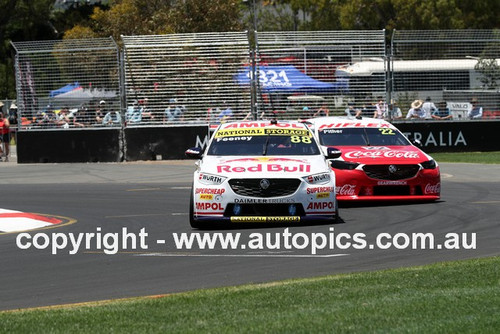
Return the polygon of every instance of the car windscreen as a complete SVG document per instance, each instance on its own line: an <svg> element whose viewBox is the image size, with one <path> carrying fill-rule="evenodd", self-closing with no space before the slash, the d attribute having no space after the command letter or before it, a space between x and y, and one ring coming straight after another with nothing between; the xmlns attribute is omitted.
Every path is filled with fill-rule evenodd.
<svg viewBox="0 0 500 334"><path fill-rule="evenodd" d="M280 129L265 129L237 130L220 130L215 134L211 144L207 152L208 155L215 155L219 156L234 155L269 156L288 155L317 155L321 153L316 143L309 130L297 129L284 130Z"/></svg>
<svg viewBox="0 0 500 334"><path fill-rule="evenodd" d="M407 138L399 131L389 128L336 128L334 129L326 128L319 131L319 140L321 145L330 146L400 146L411 145Z"/></svg>

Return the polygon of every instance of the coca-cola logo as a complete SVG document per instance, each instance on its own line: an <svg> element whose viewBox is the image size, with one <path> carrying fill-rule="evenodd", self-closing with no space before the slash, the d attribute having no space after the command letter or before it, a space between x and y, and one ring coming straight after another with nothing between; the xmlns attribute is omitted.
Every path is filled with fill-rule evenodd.
<svg viewBox="0 0 500 334"><path fill-rule="evenodd" d="M440 193L440 183L438 183L434 185L428 184L425 186L425 190L424 190L426 194L433 193Z"/></svg>
<svg viewBox="0 0 500 334"><path fill-rule="evenodd" d="M351 196L355 195L355 193L356 185L346 184L345 184L341 186L336 186L336 194L338 195L347 196Z"/></svg>
<svg viewBox="0 0 500 334"><path fill-rule="evenodd" d="M345 154L345 158L352 158L350 159L359 158L414 158L418 158L419 154L416 152L391 151L390 151L352 151Z"/></svg>

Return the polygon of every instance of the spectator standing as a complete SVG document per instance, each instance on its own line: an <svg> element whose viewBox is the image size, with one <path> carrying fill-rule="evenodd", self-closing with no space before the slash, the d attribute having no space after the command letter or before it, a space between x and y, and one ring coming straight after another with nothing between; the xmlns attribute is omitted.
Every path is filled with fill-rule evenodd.
<svg viewBox="0 0 500 334"><path fill-rule="evenodd" d="M4 149L3 151L0 145L0 154L2 154L5 158L4 162L5 160L7 163L9 155L10 151L10 128L9 130L10 124L8 118L4 117L4 115L3 111L0 111L0 139L3 144ZM0 160L1 162L1 157Z"/></svg>
<svg viewBox="0 0 500 334"><path fill-rule="evenodd" d="M375 105L375 110L373 116L373 118L380 119L382 119L386 117L387 113L387 105L380 96L378 100L378 101Z"/></svg>
<svg viewBox="0 0 500 334"><path fill-rule="evenodd" d="M438 109L434 103L432 101L430 97L427 97L425 101L422 105L422 108L425 113L425 118L431 118L432 114L438 110Z"/></svg>
<svg viewBox="0 0 500 334"><path fill-rule="evenodd" d="M475 97L471 99L470 106L467 115L469 119L481 119L483 114L483 107L478 104L478 100Z"/></svg>
<svg viewBox="0 0 500 334"><path fill-rule="evenodd" d="M17 138L18 120L18 109L17 104L13 103L10 105L8 118L10 125L10 126L11 139L13 139L15 144L17 142Z"/></svg>

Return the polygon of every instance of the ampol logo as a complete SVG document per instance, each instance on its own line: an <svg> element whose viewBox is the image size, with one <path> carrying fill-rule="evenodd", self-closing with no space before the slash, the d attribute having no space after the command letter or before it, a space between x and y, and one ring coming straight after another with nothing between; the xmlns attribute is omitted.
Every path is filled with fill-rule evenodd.
<svg viewBox="0 0 500 334"><path fill-rule="evenodd" d="M24 212L12 210L4 209L0 209L0 233L4 233L17 232L31 230L46 227L50 227L59 224L63 223L66 219L62 218L50 217L38 214Z"/></svg>

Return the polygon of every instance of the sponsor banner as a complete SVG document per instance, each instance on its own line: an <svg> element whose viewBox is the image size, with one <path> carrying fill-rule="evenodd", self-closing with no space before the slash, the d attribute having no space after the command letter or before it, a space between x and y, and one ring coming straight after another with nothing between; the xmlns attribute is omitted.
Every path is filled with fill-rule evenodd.
<svg viewBox="0 0 500 334"><path fill-rule="evenodd" d="M214 138L233 137L237 138L240 140L249 140L248 138L252 136L280 135L285 136L310 136L310 132L306 129L298 129L276 128L256 128L254 129L222 129L216 132Z"/></svg>
<svg viewBox="0 0 500 334"><path fill-rule="evenodd" d="M242 204L271 204L284 203L286 204L295 203L295 202L294 198L235 198L233 203Z"/></svg>
<svg viewBox="0 0 500 334"><path fill-rule="evenodd" d="M225 191L225 189L223 188L196 188L195 190L195 194L207 194L222 195Z"/></svg>
<svg viewBox="0 0 500 334"><path fill-rule="evenodd" d="M303 129L306 127L302 124L298 123L280 123L272 124L271 122L267 121L263 121L261 122L244 122L230 123L224 124L220 127L223 129L240 128L264 128L268 127L279 128L290 128Z"/></svg>
<svg viewBox="0 0 500 334"><path fill-rule="evenodd" d="M325 129L338 128L367 128L365 127L372 128L394 128L393 124L387 123L381 123L375 122L371 123L367 122L351 122L345 121L347 122L340 122L324 124L320 125L318 129L320 131Z"/></svg>
<svg viewBox="0 0 500 334"><path fill-rule="evenodd" d="M307 173L311 172L311 164L293 164L289 165L275 164L256 164L252 166L243 166L221 165L217 166L217 173L232 173L255 172L276 172L278 173L283 172L287 173L300 172L305 172Z"/></svg>
<svg viewBox="0 0 500 334"><path fill-rule="evenodd" d="M300 217L296 216L241 216L233 216L230 218L231 222L240 223L270 223L291 222L299 222L301 221Z"/></svg>
<svg viewBox="0 0 500 334"><path fill-rule="evenodd" d="M441 183L436 183L438 184L426 184L426 186L424 188L424 194L439 194L441 189L440 184Z"/></svg>
<svg viewBox="0 0 500 334"><path fill-rule="evenodd" d="M500 141L498 141L498 132L499 122L494 120L488 121L471 121L442 121L414 122L394 123L397 127L406 137L412 141L418 140L421 144L423 149L426 153L439 152L461 152L484 151L496 151L500 150Z"/></svg>
<svg viewBox="0 0 500 334"><path fill-rule="evenodd" d="M350 184L345 184L341 186L336 186L336 194L339 196L352 196L356 195L356 185Z"/></svg>
<svg viewBox="0 0 500 334"><path fill-rule="evenodd" d="M348 159L365 158L386 158L409 159L416 159L420 157L419 153L415 151L411 152L407 151L389 150L391 151L382 150L378 151L372 150L368 150L364 151L358 150L360 151L351 151L344 153L344 157Z"/></svg>
<svg viewBox="0 0 500 334"><path fill-rule="evenodd" d="M323 186L325 187L320 187L308 188L307 190L307 194L323 193L328 192L330 193L333 192L333 187L329 186Z"/></svg>
<svg viewBox="0 0 500 334"><path fill-rule="evenodd" d="M324 210L328 209L331 210L335 209L335 206L333 202L310 202L307 207L306 210Z"/></svg>

